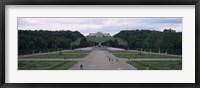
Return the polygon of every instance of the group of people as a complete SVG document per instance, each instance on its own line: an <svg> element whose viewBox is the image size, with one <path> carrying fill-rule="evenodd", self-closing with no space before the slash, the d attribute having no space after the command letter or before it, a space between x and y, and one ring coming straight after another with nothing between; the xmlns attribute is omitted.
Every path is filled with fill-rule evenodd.
<svg viewBox="0 0 200 88"><path fill-rule="evenodd" d="M110 61L112 65L114 61L114 59L108 56L107 56L109 60L109 63ZM118 59L117 58L115 59L118 64Z"/></svg>

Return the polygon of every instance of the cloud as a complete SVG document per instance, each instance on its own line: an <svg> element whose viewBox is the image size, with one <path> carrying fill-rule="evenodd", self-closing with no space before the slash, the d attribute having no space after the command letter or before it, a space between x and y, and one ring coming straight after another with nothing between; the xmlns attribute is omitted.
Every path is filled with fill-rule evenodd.
<svg viewBox="0 0 200 88"><path fill-rule="evenodd" d="M182 31L182 18L179 17L175 18L166 18L162 17L164 18L18 18L18 29L25 30L41 30L39 29L46 30L65 30L78 31L85 35L87 35L92 32L97 32L99 31L109 33L112 35L113 35L121 31L122 30L129 30L142 29L146 29L153 30L162 31L165 29L169 29L169 28L173 29L177 31Z"/></svg>

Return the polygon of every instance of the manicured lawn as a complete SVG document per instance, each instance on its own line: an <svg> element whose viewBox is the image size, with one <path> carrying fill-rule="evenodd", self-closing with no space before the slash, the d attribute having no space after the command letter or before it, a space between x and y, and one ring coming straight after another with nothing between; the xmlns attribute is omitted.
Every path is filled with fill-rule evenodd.
<svg viewBox="0 0 200 88"><path fill-rule="evenodd" d="M149 54L137 53L123 52L113 52L112 54L116 56L116 57L123 58L178 58L174 56L172 56L161 55L155 54Z"/></svg>
<svg viewBox="0 0 200 88"><path fill-rule="evenodd" d="M148 68L150 70L182 70L182 62L180 61L128 61L127 63L135 67L139 70L146 70Z"/></svg>
<svg viewBox="0 0 200 88"><path fill-rule="evenodd" d="M68 69L76 63L75 61L53 61L55 62L51 61L19 61L18 64L18 70L64 70Z"/></svg>
<svg viewBox="0 0 200 88"><path fill-rule="evenodd" d="M66 59L71 58L69 59L74 58L82 58L88 55L90 53L88 52L80 52L76 51L78 52L66 52L61 54L59 53L45 54L38 55L27 57L25 58L68 58Z"/></svg>

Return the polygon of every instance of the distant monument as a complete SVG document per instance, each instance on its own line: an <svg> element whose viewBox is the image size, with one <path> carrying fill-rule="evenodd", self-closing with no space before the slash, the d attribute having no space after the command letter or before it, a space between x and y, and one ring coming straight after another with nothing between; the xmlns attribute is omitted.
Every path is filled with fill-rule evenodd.
<svg viewBox="0 0 200 88"><path fill-rule="evenodd" d="M87 36L92 37L111 37L109 33L106 33L99 32L95 33L89 33L89 35Z"/></svg>

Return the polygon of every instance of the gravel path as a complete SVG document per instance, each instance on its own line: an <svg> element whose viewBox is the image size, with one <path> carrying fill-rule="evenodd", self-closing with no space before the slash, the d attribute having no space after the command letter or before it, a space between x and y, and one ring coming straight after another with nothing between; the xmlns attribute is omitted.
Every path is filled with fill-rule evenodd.
<svg viewBox="0 0 200 88"><path fill-rule="evenodd" d="M115 56L114 56L110 53L104 50L93 50L88 56L83 59L85 60L80 61L69 69L70 70L80 70L80 65L83 64L83 70L136 70L136 68L131 66L130 65L126 63L126 61L118 59L118 63L117 61ZM108 56L109 57L111 58L110 62L109 60ZM113 62L112 60L113 58Z"/></svg>

